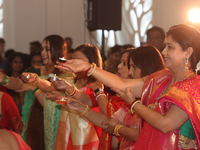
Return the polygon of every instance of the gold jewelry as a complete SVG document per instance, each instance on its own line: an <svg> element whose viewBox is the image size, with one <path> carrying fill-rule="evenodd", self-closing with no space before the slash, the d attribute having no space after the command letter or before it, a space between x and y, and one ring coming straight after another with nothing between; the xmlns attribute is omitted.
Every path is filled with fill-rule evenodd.
<svg viewBox="0 0 200 150"><path fill-rule="evenodd" d="M114 134L117 136L121 136L118 131L119 131L120 128L124 126L125 125L119 124L115 126L114 130Z"/></svg>
<svg viewBox="0 0 200 150"><path fill-rule="evenodd" d="M76 88L73 84L72 87L73 85L73 91L70 95L66 90L65 93L68 97L69 96L74 96L76 92Z"/></svg>
<svg viewBox="0 0 200 150"><path fill-rule="evenodd" d="M134 115L135 110L134 112L133 107L138 103L142 103L140 102L142 101L138 100L136 101L132 104L130 110L132 115L133 113Z"/></svg>
<svg viewBox="0 0 200 150"><path fill-rule="evenodd" d="M79 115L84 116L90 111L90 108L87 104L86 106L86 109Z"/></svg>
<svg viewBox="0 0 200 150"><path fill-rule="evenodd" d="M41 89L37 89L34 93L35 97L36 97L43 92L42 91Z"/></svg>
<svg viewBox="0 0 200 150"><path fill-rule="evenodd" d="M94 71L96 67L96 64L94 63L92 63L91 68L88 72L87 75L88 77L91 76Z"/></svg>
<svg viewBox="0 0 200 150"><path fill-rule="evenodd" d="M188 72L189 71L188 66L188 59L189 58L185 57L185 63L184 72Z"/></svg>

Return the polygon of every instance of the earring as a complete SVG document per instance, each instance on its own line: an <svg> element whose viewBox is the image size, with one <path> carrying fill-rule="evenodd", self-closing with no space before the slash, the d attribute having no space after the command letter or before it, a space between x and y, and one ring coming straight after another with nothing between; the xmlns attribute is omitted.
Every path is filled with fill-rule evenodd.
<svg viewBox="0 0 200 150"><path fill-rule="evenodd" d="M188 58L186 56L185 60L185 64L184 71L187 72L189 71L188 66Z"/></svg>

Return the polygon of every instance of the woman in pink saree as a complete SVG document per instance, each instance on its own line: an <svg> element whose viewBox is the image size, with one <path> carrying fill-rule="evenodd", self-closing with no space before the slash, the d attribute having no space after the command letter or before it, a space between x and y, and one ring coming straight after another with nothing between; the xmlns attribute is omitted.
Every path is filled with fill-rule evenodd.
<svg viewBox="0 0 200 150"><path fill-rule="evenodd" d="M171 29L167 32L166 43L166 47L163 51L165 67L170 70L165 70L157 72L148 77L144 84L141 79L129 79L123 80L105 71L98 68L93 68L91 75L107 86L114 87L116 92L118 92L129 105L130 110L132 113L136 113L143 119L140 125L141 129L135 145L134 149L154 149L200 149L200 129L199 124L200 124L199 95L200 91L199 76L196 75L200 69L200 33L193 27L186 25L177 25L170 28ZM75 72L88 69L90 65L85 63L80 64L80 62L76 60L69 60L64 66ZM134 98L141 98L142 103ZM122 130L120 127L118 131Z"/></svg>

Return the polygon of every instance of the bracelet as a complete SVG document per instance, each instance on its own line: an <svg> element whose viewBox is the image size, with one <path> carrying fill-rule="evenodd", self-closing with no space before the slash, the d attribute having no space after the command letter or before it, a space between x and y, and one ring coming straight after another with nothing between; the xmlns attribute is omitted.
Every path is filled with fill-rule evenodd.
<svg viewBox="0 0 200 150"><path fill-rule="evenodd" d="M138 100L136 98L128 107L128 109L131 109L131 106L134 104L132 103L136 103L134 102Z"/></svg>
<svg viewBox="0 0 200 150"><path fill-rule="evenodd" d="M40 88L35 88L32 92L33 94Z"/></svg>
<svg viewBox="0 0 200 150"><path fill-rule="evenodd" d="M86 109L79 115L84 116L89 112L90 108L87 104L86 107Z"/></svg>
<svg viewBox="0 0 200 150"><path fill-rule="evenodd" d="M9 84L10 78L6 75L4 74L5 79L3 83L0 83L1 85L6 86Z"/></svg>
<svg viewBox="0 0 200 150"><path fill-rule="evenodd" d="M141 103L140 100L138 100L134 102L131 106L130 110L131 114L134 114L135 110L134 112L133 107L136 105L134 104Z"/></svg>
<svg viewBox="0 0 200 150"><path fill-rule="evenodd" d="M91 67L93 64L92 62L91 66L85 71L83 72L87 73L88 73L88 72L91 68Z"/></svg>
<svg viewBox="0 0 200 150"><path fill-rule="evenodd" d="M96 101L98 97L102 95L106 97L107 97L106 94L102 93L100 95L99 93L96 97Z"/></svg>
<svg viewBox="0 0 200 150"><path fill-rule="evenodd" d="M73 97L76 93L76 91L77 91L75 86L73 85L72 84L73 88L73 91L70 95L66 90L65 93L68 97L69 96Z"/></svg>
<svg viewBox="0 0 200 150"><path fill-rule="evenodd" d="M119 131L120 128L124 126L125 125L119 124L115 126L114 133L116 136L121 136L118 131Z"/></svg>
<svg viewBox="0 0 200 150"><path fill-rule="evenodd" d="M34 92L35 97L36 97L43 92L41 91L43 90L39 89Z"/></svg>
<svg viewBox="0 0 200 150"><path fill-rule="evenodd" d="M91 76L94 71L96 67L96 64L94 62L91 66L91 68L88 72L87 75L88 77Z"/></svg>

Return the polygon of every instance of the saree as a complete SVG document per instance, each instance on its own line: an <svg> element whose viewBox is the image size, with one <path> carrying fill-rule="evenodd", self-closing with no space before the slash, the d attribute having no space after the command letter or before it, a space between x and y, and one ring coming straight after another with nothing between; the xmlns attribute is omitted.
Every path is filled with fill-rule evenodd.
<svg viewBox="0 0 200 150"><path fill-rule="evenodd" d="M200 147L200 126L199 128L200 120L200 112L199 107L200 105L199 100L200 96L199 94L200 86L199 88L200 82L200 76L190 77L185 79L181 81L175 82L158 100L158 105L153 110L164 115L165 115L171 104L173 104L182 109L188 114L190 120L196 137L197 144L198 150ZM137 140L134 149L139 150L145 149L150 150L173 150L179 149L178 144L180 134L179 133L179 129L166 133L163 133L147 124L146 122L141 120L140 127L141 131ZM156 99L167 86L170 82L172 78L172 72L168 70L161 70L149 76L146 81L143 88L141 99L142 104L148 106L154 103Z"/></svg>
<svg viewBox="0 0 200 150"><path fill-rule="evenodd" d="M1 114L0 121L0 129L5 129L14 131L16 133L21 134L23 128L23 124L21 120L21 117L18 110L16 105L12 97L6 93L4 93L0 91L0 105L1 109L0 116Z"/></svg>
<svg viewBox="0 0 200 150"><path fill-rule="evenodd" d="M26 141L27 130L27 126L29 118L33 103L35 99L35 95L31 92L33 91L28 91L25 93L24 100L24 105L22 107L22 116L23 128L21 136L24 141ZM49 77L47 76L38 76L42 79L46 79Z"/></svg>
<svg viewBox="0 0 200 150"><path fill-rule="evenodd" d="M119 96L115 95L114 96L108 93L107 96L108 98L107 109L106 113L107 111L107 116L110 117L121 107L121 105L125 104L125 103ZM99 150L109 150L111 149L112 137L114 135L110 135L104 132L106 131L102 130L101 136L100 139ZM117 137L120 143L121 143L121 141L122 137Z"/></svg>
<svg viewBox="0 0 200 150"><path fill-rule="evenodd" d="M113 118L118 122L121 124L125 125L126 127L139 129L140 118L136 113L132 114L130 112L128 106L128 104L124 103L119 110L114 113L112 117ZM135 142L125 137L123 137L120 144L120 150L132 150L134 148Z"/></svg>
<svg viewBox="0 0 200 150"><path fill-rule="evenodd" d="M99 135L101 131L98 130L93 124L83 117L81 116L75 111L68 109L65 107L61 107L60 115L57 133L55 145L55 150L96 150L98 149L99 141ZM85 87L78 89L88 93L86 94L91 94L91 90L87 87ZM75 86L73 82L75 81L72 78L71 80L67 80L70 84ZM96 106L95 101L97 101L93 98L92 100L91 98L94 107ZM100 111L100 110L96 108L91 108L96 111ZM94 96L93 92L92 90L92 93Z"/></svg>

